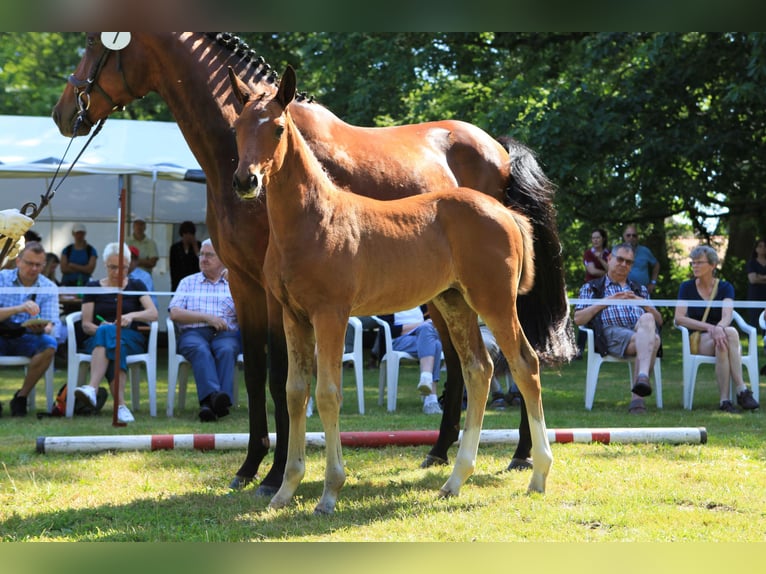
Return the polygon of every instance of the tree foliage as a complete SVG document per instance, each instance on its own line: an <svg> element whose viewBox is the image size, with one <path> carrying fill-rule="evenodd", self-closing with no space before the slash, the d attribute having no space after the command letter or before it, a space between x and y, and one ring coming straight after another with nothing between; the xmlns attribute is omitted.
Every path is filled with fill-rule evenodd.
<svg viewBox="0 0 766 574"><path fill-rule="evenodd" d="M310 93L347 122L362 125L389 125L447 118L467 120L495 135L511 135L535 149L550 178L558 185L557 208L572 289L583 280L580 256L594 227L605 227L616 240L627 222L637 222L644 241L660 257L663 269L660 294L673 297L681 270L671 268L672 237L693 230L704 242L717 233L730 236L724 273L743 296L746 282L741 268L757 236L766 236L766 194L762 189L766 168L764 145L766 115L766 35L759 33L318 33L239 34L280 73L288 63L297 69L300 90ZM0 113L47 115L80 56L82 34L4 33L0 37ZM129 106L126 117L170 120L166 106L154 95Z"/></svg>

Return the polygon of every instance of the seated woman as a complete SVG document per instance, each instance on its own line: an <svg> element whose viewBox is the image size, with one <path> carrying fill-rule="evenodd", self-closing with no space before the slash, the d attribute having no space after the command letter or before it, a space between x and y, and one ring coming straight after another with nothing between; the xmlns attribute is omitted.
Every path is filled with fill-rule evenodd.
<svg viewBox="0 0 766 574"><path fill-rule="evenodd" d="M720 396L720 410L732 413L738 412L729 399L729 381L734 380L737 402L742 409L751 410L759 408L759 404L755 400L751 390L747 388L743 380L739 334L735 328L730 326L732 319L732 306L687 307L682 301L720 301L734 303L734 287L728 282L717 279L713 276L720 258L712 247L701 245L692 249L690 256L694 278L681 284L678 295L679 302L675 312L675 323L694 331L701 332L697 354L716 356L715 370Z"/></svg>
<svg viewBox="0 0 766 574"><path fill-rule="evenodd" d="M157 319L158 313L150 295L123 295L122 300L119 377L114 376L114 362L116 343L117 296L113 293L97 294L84 294L82 309L82 329L88 337L84 343L85 351L91 354L90 383L75 389L76 400L87 400L96 407L96 394L100 381L106 376L110 383L113 397L118 406L117 420L123 423L134 422L134 417L124 402L124 391L127 375L127 356L145 352L146 336L138 329ZM88 282L87 287L117 287L127 291L148 291L141 280L127 278L131 256L128 245L123 244L123 284L118 283L120 243L110 243L105 248L103 254L108 277Z"/></svg>

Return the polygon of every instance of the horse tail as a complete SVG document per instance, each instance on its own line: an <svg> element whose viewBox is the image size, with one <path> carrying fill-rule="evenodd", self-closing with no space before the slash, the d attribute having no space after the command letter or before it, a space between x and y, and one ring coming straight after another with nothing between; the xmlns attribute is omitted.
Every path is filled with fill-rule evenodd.
<svg viewBox="0 0 766 574"><path fill-rule="evenodd" d="M507 207L517 210L526 216L531 224L534 238L534 287L517 299L517 310L524 333L542 361L549 364L569 361L576 355L576 347L567 298L563 256L558 234L554 201L555 187L547 177L538 163L533 151L510 137L502 137L497 139L507 150L510 157L510 175L503 202Z"/></svg>
<svg viewBox="0 0 766 574"><path fill-rule="evenodd" d="M535 260L533 230L528 218L517 211L511 209L510 213L521 233L523 245L523 257L520 272L518 288L518 294L523 295L528 293L533 289L535 282Z"/></svg>

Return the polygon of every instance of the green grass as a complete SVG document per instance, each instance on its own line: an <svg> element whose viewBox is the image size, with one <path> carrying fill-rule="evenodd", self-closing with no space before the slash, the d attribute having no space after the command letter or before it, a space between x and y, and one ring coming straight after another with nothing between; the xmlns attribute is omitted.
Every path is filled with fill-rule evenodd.
<svg viewBox="0 0 766 574"><path fill-rule="evenodd" d="M420 471L418 465L429 448L344 449L347 479L333 517L312 516L323 486L324 450L308 448L306 476L289 508L271 512L251 488L231 493L227 485L245 456L245 451L172 451L83 454L36 454L37 436L183 433L241 433L247 430L246 406L241 405L222 421L204 425L197 421L191 394L187 410L165 418L166 374L160 370L158 418L149 418L145 387L136 423L120 429L111 426L111 399L104 415L71 419L9 418L8 401L19 385L22 370L0 369L0 395L5 408L0 423L0 541L561 541L763 541L766 537L766 455L763 412L732 415L717 412L712 367L701 367L692 412L681 409L680 343L675 330L665 334L663 367L664 409L658 413L651 397L647 416L628 416L627 366L620 364L604 364L592 412L584 409L585 361L543 371L544 403L548 428L658 426L706 427L709 439L705 445L619 444L552 444L554 459L546 495L525 495L529 473L502 473L513 450L513 445L480 446L477 469L456 498L441 500L435 494L450 473L448 467ZM365 370L367 415L357 414L352 371L345 371L341 430L437 429L438 418L421 414L414 365L403 364L397 413L377 405L377 370ZM486 413L485 428L517 428L518 410ZM308 431L322 431L317 414L308 421ZM64 382L65 371L56 372L56 389ZM43 387L38 388L38 405L43 406ZM241 380L240 401L247 395ZM268 455L261 470L272 463Z"/></svg>

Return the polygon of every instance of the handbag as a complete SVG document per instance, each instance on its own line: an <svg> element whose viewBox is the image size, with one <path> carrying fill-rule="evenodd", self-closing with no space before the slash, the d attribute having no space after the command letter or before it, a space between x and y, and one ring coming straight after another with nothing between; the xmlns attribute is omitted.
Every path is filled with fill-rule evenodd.
<svg viewBox="0 0 766 574"><path fill-rule="evenodd" d="M693 354L698 354L701 335L701 331L695 331L690 334L690 352ZM706 308L701 321L706 322L711 306L710 304L714 299L717 293L719 280L716 279Z"/></svg>
<svg viewBox="0 0 766 574"><path fill-rule="evenodd" d="M20 337L26 333L26 328L19 323L6 319L0 323L0 337L11 339Z"/></svg>

